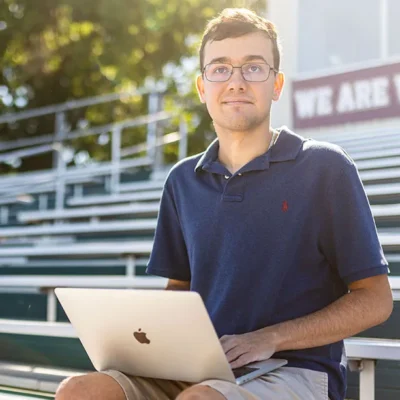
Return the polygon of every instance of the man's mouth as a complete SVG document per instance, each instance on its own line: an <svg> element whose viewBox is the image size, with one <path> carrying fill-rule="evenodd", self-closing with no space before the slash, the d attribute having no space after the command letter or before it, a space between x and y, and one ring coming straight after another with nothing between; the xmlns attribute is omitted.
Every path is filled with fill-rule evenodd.
<svg viewBox="0 0 400 400"><path fill-rule="evenodd" d="M223 104L232 105L248 104L252 104L251 102L247 101L225 101L227 102L223 102Z"/></svg>

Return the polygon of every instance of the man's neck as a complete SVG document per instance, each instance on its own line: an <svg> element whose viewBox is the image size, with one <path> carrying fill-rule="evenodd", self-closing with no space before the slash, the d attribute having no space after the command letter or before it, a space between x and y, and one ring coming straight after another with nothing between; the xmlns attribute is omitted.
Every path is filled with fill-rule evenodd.
<svg viewBox="0 0 400 400"><path fill-rule="evenodd" d="M270 128L263 131L245 132L222 132L218 132L219 146L219 150L218 157L220 162L233 174L252 160L266 152L270 146L273 135L273 129Z"/></svg>

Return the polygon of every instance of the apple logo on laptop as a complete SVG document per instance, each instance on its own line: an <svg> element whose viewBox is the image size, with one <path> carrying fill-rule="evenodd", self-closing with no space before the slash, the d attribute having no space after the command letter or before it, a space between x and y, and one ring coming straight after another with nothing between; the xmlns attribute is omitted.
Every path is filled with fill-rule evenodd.
<svg viewBox="0 0 400 400"><path fill-rule="evenodd" d="M146 337L146 333L145 332L141 332L141 330L140 328L138 332L134 332L133 335L138 342L142 344L150 344L150 340Z"/></svg>

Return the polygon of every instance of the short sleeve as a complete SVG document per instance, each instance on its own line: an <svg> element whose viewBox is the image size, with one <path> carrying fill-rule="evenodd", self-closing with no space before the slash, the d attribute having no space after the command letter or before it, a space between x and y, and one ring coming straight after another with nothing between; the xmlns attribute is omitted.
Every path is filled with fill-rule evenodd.
<svg viewBox="0 0 400 400"><path fill-rule="evenodd" d="M146 271L147 274L160 276L172 279L186 281L190 281L191 277L186 245L183 236L181 227L174 200L166 184L164 188L161 200L154 240L153 248L149 260Z"/></svg>
<svg viewBox="0 0 400 400"><path fill-rule="evenodd" d="M370 205L357 170L353 163L348 162L332 182L328 188L324 201L324 223L322 227L321 243L322 251L327 258L330 264L336 267L341 277L346 284L369 277L388 273L388 264L384 256L371 210Z"/></svg>

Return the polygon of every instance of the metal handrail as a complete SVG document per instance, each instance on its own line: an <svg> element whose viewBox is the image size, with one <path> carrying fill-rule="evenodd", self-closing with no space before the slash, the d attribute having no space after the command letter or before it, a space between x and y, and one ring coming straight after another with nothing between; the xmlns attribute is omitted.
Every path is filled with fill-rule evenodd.
<svg viewBox="0 0 400 400"><path fill-rule="evenodd" d="M92 176L107 175L112 172L113 168L111 161L110 162L95 163L91 166L85 167L68 167L65 171L58 174L55 170L51 170L45 175L41 177L37 176L33 185L31 177L27 177L26 183L22 182L19 187L15 190L16 183L14 179L10 180L9 184L3 181L0 190L0 200L4 195L8 198L23 193L29 192L29 187L34 187L36 192L39 185L46 185L50 184L60 177L68 179L66 183L73 183L74 178L78 179L87 176ZM120 172L127 169L137 166L149 164L152 161L146 157L121 160L120 165L117 167ZM176 131L163 136L156 141L155 147L163 146L167 144L179 141L183 135ZM129 155L135 155L148 149L148 144L144 142L140 144L121 149L121 157L125 157ZM53 146L47 146L44 149L42 145L38 152L43 153L55 150ZM27 156L35 154L32 150ZM5 193L3 196L1 192ZM0 161L2 160L0 155Z"/></svg>
<svg viewBox="0 0 400 400"><path fill-rule="evenodd" d="M53 151L55 168L51 171L39 172L29 175L31 179L27 180L27 175L22 177L10 177L0 178L0 199L11 196L24 194L25 189L32 188L34 178L35 190L40 186L54 182L56 195L56 209L63 209L66 191L66 184L79 177L101 175L110 177L109 181L105 182L112 193L119 193L120 173L128 168L146 165L153 165L154 170L159 170L163 162L160 147L168 143L179 141L179 160L187 156L187 127L181 116L179 130L159 138L160 130L156 123L176 116L163 110L160 93L149 93L149 114L92 128L70 131L66 121L65 111L72 109L117 100L124 96L141 94L138 90L134 93L123 93L100 96L13 114L8 114L0 117L0 123L10 122L55 113L55 133L30 139L23 139L11 142L0 142L0 152L7 150L23 147L27 148L7 153L0 154L0 162L28 157ZM62 154L64 143L69 140L94 135L100 135L106 133L111 133L111 162L84 168L76 167L72 169L67 167L66 161ZM142 125L148 125L146 143L142 143L122 149L121 137L123 129ZM121 158L135 155L145 151L148 157L124 159ZM3 212L2 217L3 222L6 218Z"/></svg>
<svg viewBox="0 0 400 400"><path fill-rule="evenodd" d="M134 91L115 93L106 94L78 100L67 101L65 103L42 107L16 113L8 113L0 117L0 124L5 123L11 123L17 120L22 120L30 118L63 112L74 109L81 108L92 105L100 104L120 100L125 97L130 97L142 94L145 94L139 90Z"/></svg>
<svg viewBox="0 0 400 400"><path fill-rule="evenodd" d="M138 126L161 121L171 118L173 115L166 112L159 112L151 114L108 124L86 129L78 129L65 134L65 139L74 139L87 136L96 135L109 132L118 127L124 128ZM13 149L57 142L54 132L53 134L43 135L38 137L26 139L21 139L8 142L0 142L0 151L3 151Z"/></svg>

